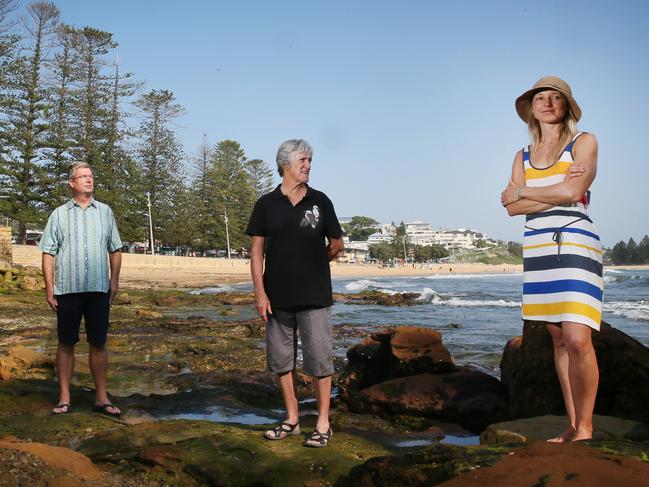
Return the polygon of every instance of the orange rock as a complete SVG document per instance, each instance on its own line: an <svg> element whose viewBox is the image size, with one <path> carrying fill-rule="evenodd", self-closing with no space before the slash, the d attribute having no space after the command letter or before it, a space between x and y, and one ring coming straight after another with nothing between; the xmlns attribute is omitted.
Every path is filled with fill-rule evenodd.
<svg viewBox="0 0 649 487"><path fill-rule="evenodd" d="M390 341L393 355L400 360L411 360L423 357L427 357L436 362L451 362L451 356L447 349L443 346L441 334L437 331L425 328L410 326L398 326L390 329L392 336Z"/></svg>
<svg viewBox="0 0 649 487"><path fill-rule="evenodd" d="M87 484L85 484L74 478L67 476L61 476L56 478L49 481L47 487L82 487Z"/></svg>
<svg viewBox="0 0 649 487"><path fill-rule="evenodd" d="M54 368L54 361L46 355L35 351L20 345L14 345L4 356L0 356L0 379L7 380L18 378L24 378L30 369L35 369Z"/></svg>
<svg viewBox="0 0 649 487"><path fill-rule="evenodd" d="M0 448L13 449L29 453L41 459L55 468L63 469L84 480L99 480L101 477L101 471L93 464L89 458L82 454L63 447L53 446L40 443L21 443L5 441L0 441Z"/></svg>
<svg viewBox="0 0 649 487"><path fill-rule="evenodd" d="M555 444L543 442L538 442L512 452L494 466L472 470L439 485L446 487L481 487L485 486L520 487L527 487L535 485L562 486L570 487L574 486L607 487L618 485L629 486L647 486L649 477L649 465L636 459L609 454L582 444L573 443L567 444Z"/></svg>

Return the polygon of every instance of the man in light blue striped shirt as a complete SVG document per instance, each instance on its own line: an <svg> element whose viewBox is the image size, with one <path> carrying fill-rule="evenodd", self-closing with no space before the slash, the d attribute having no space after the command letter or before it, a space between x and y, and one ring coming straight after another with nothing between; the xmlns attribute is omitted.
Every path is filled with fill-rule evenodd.
<svg viewBox="0 0 649 487"><path fill-rule="evenodd" d="M106 379L108 364L106 345L110 305L118 291L122 244L111 208L93 198L94 180L91 168L84 162L76 162L71 165L68 182L73 194L69 201L52 212L47 223L39 246L42 251L42 264L46 287L47 302L57 314L57 333L58 337L57 368L60 391L59 404L51 411L56 415L70 412L70 386L74 364L74 346L79 340L80 323L83 316L89 349L90 365L96 390L95 406L94 410L112 416L119 416L122 412L110 403L106 389Z"/></svg>

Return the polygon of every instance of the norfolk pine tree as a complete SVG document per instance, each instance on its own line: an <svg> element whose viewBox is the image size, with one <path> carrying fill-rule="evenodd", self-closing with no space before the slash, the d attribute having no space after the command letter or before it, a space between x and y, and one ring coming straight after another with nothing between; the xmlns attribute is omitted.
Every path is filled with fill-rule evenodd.
<svg viewBox="0 0 649 487"><path fill-rule="evenodd" d="M183 107L176 103L172 92L167 90L152 90L139 97L135 104L141 111L142 119L137 134L138 159L143 175L143 190L150 193L154 231L154 237L166 242L169 239L177 240L176 231L178 208L173 208L181 203L183 184L180 178L181 165L184 158L184 154L175 134L169 127L172 122L184 113Z"/></svg>
<svg viewBox="0 0 649 487"><path fill-rule="evenodd" d="M251 178L245 167L246 159L245 153L238 142L231 140L225 140L218 143L214 151L213 162L209 175L210 182L206 198L210 220L213 224L210 233L210 244L215 248L226 248L225 223L224 219L226 211L229 221L229 232L231 249L249 248L250 239L244 232L255 201L255 195Z"/></svg>
<svg viewBox="0 0 649 487"><path fill-rule="evenodd" d="M51 85L49 91L50 108L47 115L49 125L48 142L52 152L49 157L49 172L52 177L53 183L50 187L50 197L51 209L63 203L69 196L69 189L66 183L69 165L73 159L69 149L75 145L72 132L73 120L73 109L71 93L74 82L73 73L73 66L76 59L73 47L75 32L73 28L65 24L59 24L56 33L57 50L48 64L50 81Z"/></svg>
<svg viewBox="0 0 649 487"><path fill-rule="evenodd" d="M208 236L211 224L206 197L208 193L209 177L209 173L213 157L213 150L210 146L207 139L207 135L203 133L203 140L196 154L192 159L193 165L193 178L188 193L185 197L185 202L192 210L187 216L186 226L190 229L191 237L187 242L193 249L202 253L209 249Z"/></svg>
<svg viewBox="0 0 649 487"><path fill-rule="evenodd" d="M123 101L131 98L141 87L143 83L134 81L132 73L120 74L120 60L116 57L113 63L113 75L107 79L111 84L110 103L110 108L107 114L106 125L106 140L102 150L103 158L102 165L105 172L105 179L100 197L113 208L123 241L131 241L144 240L147 234L146 201L144 186L143 175L140 167L126 148L127 140L133 135L126 125L126 119L130 114L122 110Z"/></svg>
<svg viewBox="0 0 649 487"><path fill-rule="evenodd" d="M110 195L102 190L109 181L105 176L110 175L110 171L106 168L102 155L102 151L105 147L108 136L108 120L110 116L111 84L109 79L105 76L104 71L108 63L104 57L110 50L117 47L117 43L112 40L112 34L90 27L85 27L75 30L73 47L75 59L72 76L76 81L76 85L71 94L74 108L74 117L73 136L75 140L74 147L71 151L75 159L80 159L90 164L95 175L95 191L100 199ZM110 205L110 198L106 202Z"/></svg>
<svg viewBox="0 0 649 487"><path fill-rule="evenodd" d="M263 195L273 190L273 172L266 162L260 159L251 159L245 162L245 168L249 175L251 180L253 191L255 196L255 200Z"/></svg>
<svg viewBox="0 0 649 487"><path fill-rule="evenodd" d="M0 191L2 187L6 187L8 179L3 173L8 167L7 156L5 148L7 145L7 124L6 109L9 98L9 77L15 68L16 60L16 50L20 37L10 31L15 23L9 18L16 6L15 0L0 0ZM0 211L0 215L9 215L12 204L10 194L0 192Z"/></svg>
<svg viewBox="0 0 649 487"><path fill-rule="evenodd" d="M48 188L50 181L45 163L47 143L46 137L48 125L45 119L48 108L45 85L42 79L42 73L46 60L48 42L59 21L59 12L54 4L47 2L34 2L27 7L28 18L23 21L26 34L22 48L23 54L19 55L7 77L7 91L3 103L3 125L2 164L0 174L3 183L0 193L7 201L3 207L6 215L18 221L18 243L26 242L27 223L42 223L46 215Z"/></svg>

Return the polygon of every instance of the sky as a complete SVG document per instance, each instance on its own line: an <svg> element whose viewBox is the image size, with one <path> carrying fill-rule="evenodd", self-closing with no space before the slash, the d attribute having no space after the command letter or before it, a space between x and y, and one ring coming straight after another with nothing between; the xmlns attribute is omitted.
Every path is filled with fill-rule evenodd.
<svg viewBox="0 0 649 487"><path fill-rule="evenodd" d="M569 82L583 113L579 128L595 134L600 146L597 177L592 187L591 215L606 246L649 233L649 172L648 139L649 79L649 2L639 1L352 1L278 1L56 0L64 21L79 27L88 25L114 34L123 68L146 82L145 89L170 89L187 112L176 124L177 133L188 155L196 154L205 134L211 144L226 139L238 140L249 158L262 158L273 165L277 148L287 138L305 138L315 148L310 185L330 195L339 216L367 215L382 222L426 220L436 228L473 228L498 239L522 241L523 217L509 218L500 204L500 193L509 179L514 153L529 142L526 126L516 115L513 100L544 75L557 75Z"/></svg>

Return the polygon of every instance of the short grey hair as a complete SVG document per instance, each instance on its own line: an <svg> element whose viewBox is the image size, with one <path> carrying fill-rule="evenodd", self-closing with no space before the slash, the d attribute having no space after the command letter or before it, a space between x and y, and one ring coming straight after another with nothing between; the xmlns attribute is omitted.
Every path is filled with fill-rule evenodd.
<svg viewBox="0 0 649 487"><path fill-rule="evenodd" d="M71 180L76 176L77 171L83 168L86 168L91 169L90 165L87 162L83 161L73 161L69 166L68 175L68 179Z"/></svg>
<svg viewBox="0 0 649 487"><path fill-rule="evenodd" d="M293 154L297 152L306 152L313 156L313 150L309 143L302 139L289 139L281 144L278 149L276 159L278 174L283 177L284 168L292 162L294 158Z"/></svg>

